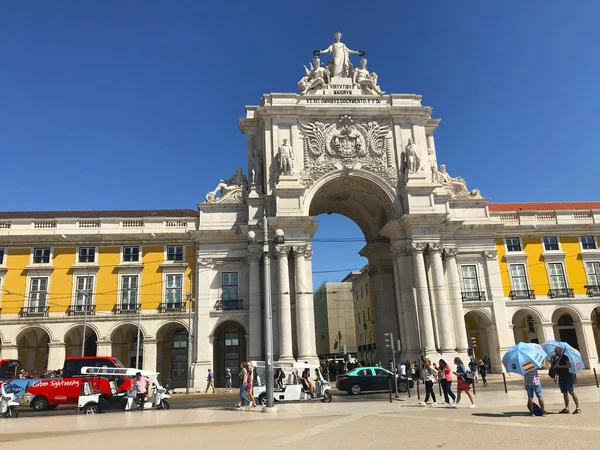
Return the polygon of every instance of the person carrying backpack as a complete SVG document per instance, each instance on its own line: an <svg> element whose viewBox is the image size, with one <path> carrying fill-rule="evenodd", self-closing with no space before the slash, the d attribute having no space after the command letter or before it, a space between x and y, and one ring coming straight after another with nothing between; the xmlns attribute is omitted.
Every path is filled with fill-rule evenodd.
<svg viewBox="0 0 600 450"><path fill-rule="evenodd" d="M453 373L457 376L458 383L457 388L458 393L456 402L457 406L461 399L462 392L465 392L469 398L471 402L470 408L475 408L474 398L471 392L471 385L474 381L474 378L470 377L461 359L457 357L454 361L457 367L457 371Z"/></svg>

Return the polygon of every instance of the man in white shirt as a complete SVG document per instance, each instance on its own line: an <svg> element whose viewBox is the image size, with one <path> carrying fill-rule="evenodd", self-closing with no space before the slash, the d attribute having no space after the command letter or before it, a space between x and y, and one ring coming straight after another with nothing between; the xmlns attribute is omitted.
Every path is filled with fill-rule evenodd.
<svg viewBox="0 0 600 450"><path fill-rule="evenodd" d="M398 375L401 376L406 376L406 367L404 363L402 362L398 362L397 365Z"/></svg>

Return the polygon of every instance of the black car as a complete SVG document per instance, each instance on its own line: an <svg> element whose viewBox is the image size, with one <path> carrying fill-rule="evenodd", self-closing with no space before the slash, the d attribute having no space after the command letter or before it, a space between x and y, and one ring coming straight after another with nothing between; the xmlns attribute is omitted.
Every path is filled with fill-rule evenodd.
<svg viewBox="0 0 600 450"><path fill-rule="evenodd" d="M366 391L389 391L389 379L396 377L392 372L380 367L360 367L354 369L347 373L338 377L336 384L337 390L345 391L349 394L357 395ZM399 392L406 392L409 387L414 388L414 383L412 379L401 377L398 381L398 388Z"/></svg>

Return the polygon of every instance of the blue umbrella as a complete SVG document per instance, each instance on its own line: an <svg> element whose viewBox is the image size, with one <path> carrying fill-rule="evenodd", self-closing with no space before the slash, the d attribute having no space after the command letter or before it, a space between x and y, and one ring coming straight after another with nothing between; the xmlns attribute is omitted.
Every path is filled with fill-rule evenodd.
<svg viewBox="0 0 600 450"><path fill-rule="evenodd" d="M549 340L541 344L542 348L546 351L547 355L547 359L550 360L555 354L555 348L560 346L563 350L563 352L570 360L572 365L569 371L574 374L584 369L585 367L582 358L581 353L576 349L567 343L565 342L553 340Z"/></svg>
<svg viewBox="0 0 600 450"><path fill-rule="evenodd" d="M510 347L502 359L503 364L508 372L512 372L522 375L529 371L541 368L545 358L546 354L541 345L538 344L521 342Z"/></svg>

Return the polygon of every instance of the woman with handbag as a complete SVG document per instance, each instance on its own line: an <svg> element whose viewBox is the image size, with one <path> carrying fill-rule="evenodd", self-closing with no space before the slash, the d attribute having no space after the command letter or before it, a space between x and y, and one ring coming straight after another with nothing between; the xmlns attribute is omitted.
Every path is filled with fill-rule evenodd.
<svg viewBox="0 0 600 450"><path fill-rule="evenodd" d="M433 368L430 359L426 357L425 364L423 370L423 374L425 381L426 396L424 402L421 402L421 405L426 406L431 395L433 402L430 406L437 407L436 397L433 388L434 385L437 380L437 370Z"/></svg>
<svg viewBox="0 0 600 450"><path fill-rule="evenodd" d="M442 389L444 394L445 404L448 404L456 409L456 398L454 394L451 389L452 380L451 369L449 365L441 358L439 361L439 372L441 376L440 381ZM448 397L452 398L452 402L451 404Z"/></svg>
<svg viewBox="0 0 600 450"><path fill-rule="evenodd" d="M454 361L457 367L457 371L453 373L457 376L457 388L458 394L456 402L457 406L460 401L463 391L468 396L471 402L470 408L475 408L474 398L471 392L471 384L475 379L471 376L470 376L465 367L461 359L457 357Z"/></svg>

